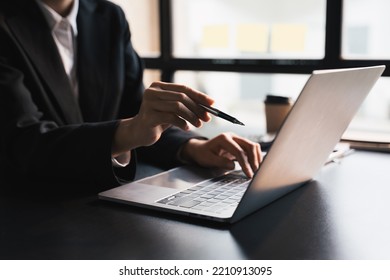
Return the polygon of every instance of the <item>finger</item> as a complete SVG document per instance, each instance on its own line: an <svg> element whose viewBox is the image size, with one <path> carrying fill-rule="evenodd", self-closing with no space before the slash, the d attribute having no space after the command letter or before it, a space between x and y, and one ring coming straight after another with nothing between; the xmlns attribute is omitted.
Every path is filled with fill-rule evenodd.
<svg viewBox="0 0 390 280"><path fill-rule="evenodd" d="M181 128L182 130L186 130L186 131L190 129L187 122L183 119L174 114L168 113L163 113L159 115L158 122L156 125L172 125Z"/></svg>
<svg viewBox="0 0 390 280"><path fill-rule="evenodd" d="M214 101L213 99L207 95L201 92L186 86L178 84L160 82L156 85L160 88L167 91L172 91L178 93L178 92L183 93L188 97L191 102L190 106L192 111L196 112L198 116L199 116L206 121L209 121L211 118L209 114L202 108L196 104L211 105L215 102Z"/></svg>
<svg viewBox="0 0 390 280"><path fill-rule="evenodd" d="M210 161L211 163L212 161L212 166L215 167L228 170L232 170L235 168L235 164L233 159L230 159L226 157L222 156L213 155Z"/></svg>
<svg viewBox="0 0 390 280"><path fill-rule="evenodd" d="M204 121L206 122L210 120L211 118L209 114L197 104L197 103L184 93L170 90L165 90L153 88L149 90L148 94L149 95L145 98L154 99L156 96L160 102L158 103L162 103L168 101L175 102L179 103L175 106L179 107L179 104L182 103L185 107L199 118Z"/></svg>
<svg viewBox="0 0 390 280"><path fill-rule="evenodd" d="M260 168L260 164L263 160L263 155L262 151L261 146L262 145L258 144L257 152L258 154L259 162L259 166Z"/></svg>
<svg viewBox="0 0 390 280"><path fill-rule="evenodd" d="M232 136L231 136L227 134L221 134L219 137L221 138L220 145L222 148L234 156L240 165L244 173L250 178L253 176L253 171L248 161L248 160L247 156L245 152L239 144L233 140Z"/></svg>
<svg viewBox="0 0 390 280"><path fill-rule="evenodd" d="M156 105L158 107L154 110L164 113L162 112L167 112L176 115L185 120L186 120L196 127L201 127L202 123L198 116L197 116L184 105L182 103L178 102L168 101L170 102L160 102L160 104Z"/></svg>
<svg viewBox="0 0 390 280"><path fill-rule="evenodd" d="M141 122L150 127L154 128L158 126L161 126L163 130L165 130L170 126L176 126L184 130L189 130L190 128L187 122L187 121L182 118L181 118L175 114L168 112L157 111L153 109L152 111L148 111L148 113L146 114L140 114L141 118L142 116Z"/></svg>
<svg viewBox="0 0 390 280"><path fill-rule="evenodd" d="M163 92L154 88L149 88L144 94L144 105L157 112L162 113L167 112L175 114L188 121L196 127L201 127L202 123L198 116L197 116L182 103L183 102L173 101L170 100L177 100L179 95L185 95L181 93ZM167 98L170 94L171 98Z"/></svg>
<svg viewBox="0 0 390 280"><path fill-rule="evenodd" d="M185 93L185 94L197 103L205 104L207 105L211 105L215 102L212 98L205 94L201 92L191 88L184 85L169 83L160 82L159 85L161 89L168 90Z"/></svg>
<svg viewBox="0 0 390 280"><path fill-rule="evenodd" d="M251 141L247 139L236 136L233 136L233 140L237 142L245 151L248 158L249 164L250 164L253 171L256 171L259 167L261 160L261 154L260 145Z"/></svg>

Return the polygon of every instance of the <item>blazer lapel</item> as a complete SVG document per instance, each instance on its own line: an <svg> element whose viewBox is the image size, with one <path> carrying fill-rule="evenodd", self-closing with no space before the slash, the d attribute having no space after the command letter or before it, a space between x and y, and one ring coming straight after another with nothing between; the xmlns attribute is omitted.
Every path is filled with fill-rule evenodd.
<svg viewBox="0 0 390 280"><path fill-rule="evenodd" d="M21 12L23 16L17 16L7 20L9 27L29 57L49 89L59 107L63 112L66 123L79 123L83 121L80 110L74 95L71 89L70 83L64 69L61 59L47 23L35 1L31 1L25 9L29 11L27 13Z"/></svg>
<svg viewBox="0 0 390 280"><path fill-rule="evenodd" d="M77 41L78 47L78 66L79 88L79 103L85 121L100 121L104 120L104 112L105 102L109 102L106 98L108 94L109 66L109 58L107 55L110 39L108 29L105 33L108 25L104 16L96 10L96 2L86 0L80 2L79 11L77 20L78 28L78 37Z"/></svg>

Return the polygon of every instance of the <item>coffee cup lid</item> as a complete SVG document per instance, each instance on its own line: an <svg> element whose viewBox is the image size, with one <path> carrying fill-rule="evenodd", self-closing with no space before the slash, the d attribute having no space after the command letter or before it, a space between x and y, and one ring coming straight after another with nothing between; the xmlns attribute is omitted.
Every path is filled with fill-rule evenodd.
<svg viewBox="0 0 390 280"><path fill-rule="evenodd" d="M292 102L290 97L274 95L266 95L266 98L264 102L267 103L285 104Z"/></svg>

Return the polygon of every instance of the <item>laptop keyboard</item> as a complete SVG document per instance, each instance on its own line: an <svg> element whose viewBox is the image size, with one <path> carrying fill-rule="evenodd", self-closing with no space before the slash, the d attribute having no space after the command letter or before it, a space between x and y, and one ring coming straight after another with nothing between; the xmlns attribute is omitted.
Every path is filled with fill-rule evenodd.
<svg viewBox="0 0 390 280"><path fill-rule="evenodd" d="M206 181L157 201L157 203L188 208L210 212L220 213L228 209L236 208L249 184L249 179L242 174L242 172L233 172L207 181Z"/></svg>

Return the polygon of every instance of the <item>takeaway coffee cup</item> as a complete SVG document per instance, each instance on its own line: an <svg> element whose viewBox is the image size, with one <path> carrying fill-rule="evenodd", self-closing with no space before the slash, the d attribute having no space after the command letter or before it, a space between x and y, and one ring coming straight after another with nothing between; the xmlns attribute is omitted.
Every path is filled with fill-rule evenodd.
<svg viewBox="0 0 390 280"><path fill-rule="evenodd" d="M288 97L273 95L267 95L265 101L264 100L265 107L266 125L267 133L272 134L277 132L291 108L294 102Z"/></svg>

